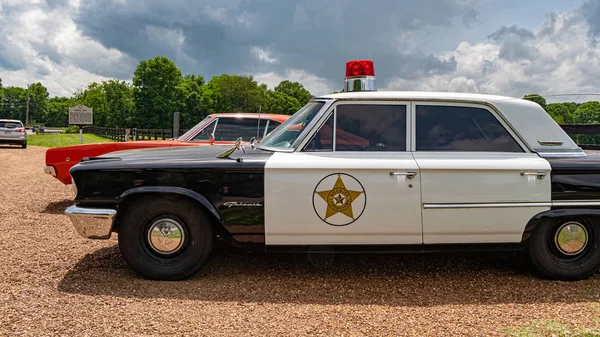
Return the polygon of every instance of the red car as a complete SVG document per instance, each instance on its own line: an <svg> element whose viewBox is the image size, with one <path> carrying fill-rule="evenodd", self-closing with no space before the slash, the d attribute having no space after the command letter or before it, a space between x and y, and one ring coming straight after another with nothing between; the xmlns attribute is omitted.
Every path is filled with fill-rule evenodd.
<svg viewBox="0 0 600 337"><path fill-rule="evenodd" d="M95 157L107 153L116 151L147 148L179 146L218 145L225 145L234 144L236 139L240 137L247 143L252 137L262 138L290 117L286 115L268 114L260 114L260 129L257 130L259 114L253 113L224 113L210 115L177 139L171 140L116 142L89 144L85 144L49 149L46 153L46 164L44 172L53 176L65 184L71 184L70 168L79 163L83 157Z"/></svg>

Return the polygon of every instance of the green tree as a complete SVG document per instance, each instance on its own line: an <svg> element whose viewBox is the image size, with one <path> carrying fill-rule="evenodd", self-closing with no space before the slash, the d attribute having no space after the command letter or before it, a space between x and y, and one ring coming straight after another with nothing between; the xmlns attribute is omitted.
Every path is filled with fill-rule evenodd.
<svg viewBox="0 0 600 337"><path fill-rule="evenodd" d="M538 103L541 107L545 109L546 107L546 102L545 98L537 94L528 94L523 97L524 99L532 101Z"/></svg>
<svg viewBox="0 0 600 337"><path fill-rule="evenodd" d="M219 76L214 76L206 85L202 93L202 102L204 109L207 113L234 112L258 112L260 107L264 105L266 85L258 85L252 76L230 75L224 74Z"/></svg>
<svg viewBox="0 0 600 337"><path fill-rule="evenodd" d="M108 126L108 122L109 116L106 95L102 84L92 82L85 90L80 97L78 97L75 104L82 104L89 107L93 108L93 121L94 125L103 127Z"/></svg>
<svg viewBox="0 0 600 337"><path fill-rule="evenodd" d="M180 86L182 96L182 101L184 105L181 111L180 122L180 128L190 128L196 124L207 115L206 107L203 105L202 98L202 94L204 83L204 78L200 75L187 74L183 79L183 81Z"/></svg>
<svg viewBox="0 0 600 337"><path fill-rule="evenodd" d="M29 106L29 120L30 124L39 123L43 123L43 117L45 113L46 109L46 101L49 97L48 90L41 83L37 82L32 84L28 86ZM22 120L25 122L25 119Z"/></svg>
<svg viewBox="0 0 600 337"><path fill-rule="evenodd" d="M560 124L570 124L574 123L575 117L575 112L578 106L574 103L554 103L546 105L546 110L555 121Z"/></svg>
<svg viewBox="0 0 600 337"><path fill-rule="evenodd" d="M270 113L285 114L291 115L300 109L304 105L301 105L295 97L286 94L279 91L274 91L268 90L266 96L264 110L265 111Z"/></svg>
<svg viewBox="0 0 600 337"><path fill-rule="evenodd" d="M133 93L135 105L135 122L137 127L152 128L167 128L171 127L173 113L181 110L183 106L181 89L182 77L181 72L177 66L170 60L165 57L159 56L153 59L141 61L134 72L133 81Z"/></svg>
<svg viewBox="0 0 600 337"><path fill-rule="evenodd" d="M280 81L280 84L274 88L274 91L282 93L295 98L299 103L299 104L303 106L314 96L310 92L303 87L303 85L298 82L292 82L288 80Z"/></svg>
<svg viewBox="0 0 600 337"><path fill-rule="evenodd" d="M43 125L53 127L64 127L68 125L68 108L75 105L74 99L65 97L51 97L46 102L47 107L45 113L43 117Z"/></svg>
<svg viewBox="0 0 600 337"><path fill-rule="evenodd" d="M2 100L0 103L0 118L17 119L25 122L26 112L27 94L27 90L23 88L10 86L2 88Z"/></svg>
<svg viewBox="0 0 600 337"><path fill-rule="evenodd" d="M596 101L589 101L578 106L575 111L575 115L574 122L580 124L596 124L600 123L600 102Z"/></svg>
<svg viewBox="0 0 600 337"><path fill-rule="evenodd" d="M135 108L133 92L133 87L125 82L116 80L110 80L102 82L102 86L105 95L108 115L107 126L110 127L117 127L121 128L128 127L136 127L134 119L134 108Z"/></svg>

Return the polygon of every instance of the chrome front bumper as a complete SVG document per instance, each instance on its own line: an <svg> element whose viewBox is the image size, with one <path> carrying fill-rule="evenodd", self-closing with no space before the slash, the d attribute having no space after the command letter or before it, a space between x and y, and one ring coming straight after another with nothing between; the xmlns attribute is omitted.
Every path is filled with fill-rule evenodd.
<svg viewBox="0 0 600 337"><path fill-rule="evenodd" d="M65 210L65 214L68 215L76 230L83 237L91 239L106 239L110 238L115 216L116 216L117 211L112 209L106 209L84 208L73 205Z"/></svg>

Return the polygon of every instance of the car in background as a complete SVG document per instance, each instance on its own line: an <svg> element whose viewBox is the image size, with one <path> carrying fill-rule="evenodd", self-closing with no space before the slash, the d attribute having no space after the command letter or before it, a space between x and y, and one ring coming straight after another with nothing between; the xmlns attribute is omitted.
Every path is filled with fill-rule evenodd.
<svg viewBox="0 0 600 337"><path fill-rule="evenodd" d="M0 119L0 144L5 144L20 145L24 150L27 146L27 141L26 132L22 122L20 120L6 119Z"/></svg>
<svg viewBox="0 0 600 337"><path fill-rule="evenodd" d="M46 166L44 166L44 172L56 178L64 184L71 184L70 168L77 164L85 157L90 158L117 151L147 148L182 146L214 145L233 145L239 136L248 141L252 138L261 139L289 118L291 116L276 114L239 113L221 113L209 115L203 120L177 139L167 140L158 140L85 144L49 149L46 153Z"/></svg>

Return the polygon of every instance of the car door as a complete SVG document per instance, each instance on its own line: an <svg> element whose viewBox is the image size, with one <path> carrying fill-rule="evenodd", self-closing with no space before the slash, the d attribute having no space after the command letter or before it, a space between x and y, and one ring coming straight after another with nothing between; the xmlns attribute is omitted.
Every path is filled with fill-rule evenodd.
<svg viewBox="0 0 600 337"><path fill-rule="evenodd" d="M551 199L550 166L548 162L528 150L493 109L482 105L459 103L421 102L413 104L414 118L416 125L413 153L420 170L423 210L423 243L485 243L520 242L525 226L534 215L549 209Z"/></svg>
<svg viewBox="0 0 600 337"><path fill-rule="evenodd" d="M410 128L407 102L341 102L332 106L315 127L315 132L293 152L276 152L268 160L265 169L265 229L267 245L314 244L422 244L422 236L420 186L416 162L407 147Z"/></svg>

